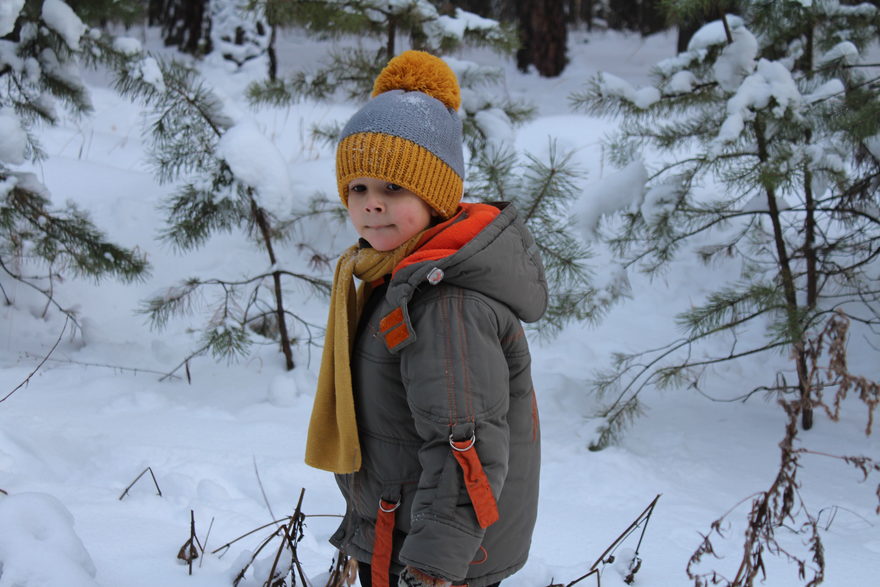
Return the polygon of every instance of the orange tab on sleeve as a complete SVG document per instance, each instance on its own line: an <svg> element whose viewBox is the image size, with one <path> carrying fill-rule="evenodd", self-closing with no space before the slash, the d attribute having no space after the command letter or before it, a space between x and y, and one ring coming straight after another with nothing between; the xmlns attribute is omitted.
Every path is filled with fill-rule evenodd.
<svg viewBox="0 0 880 587"><path fill-rule="evenodd" d="M499 519L497 504L486 474L479 459L475 446L475 437L462 441L454 441L450 436L450 443L453 449L453 453L463 472L463 478L479 524L483 528L487 528Z"/></svg>

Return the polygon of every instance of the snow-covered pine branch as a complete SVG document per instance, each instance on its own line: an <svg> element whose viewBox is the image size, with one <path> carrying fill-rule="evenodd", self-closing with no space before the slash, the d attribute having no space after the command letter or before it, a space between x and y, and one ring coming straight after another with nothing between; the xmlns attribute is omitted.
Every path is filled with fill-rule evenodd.
<svg viewBox="0 0 880 587"><path fill-rule="evenodd" d="M0 17L0 71L5 90L0 95L0 267L0 289L7 278L22 282L39 292L53 305L73 319L72 312L56 301L53 283L65 275L98 279L109 276L128 281L142 278L150 268L143 253L112 243L91 220L88 213L69 203L63 206L54 205L52 190L27 168L29 162L38 162L46 156L43 147L35 138L40 124L56 125L64 116L81 117L92 111L91 99L80 74L84 61L92 62L91 40L100 33L89 29L70 7L60 0L47 0L40 5L16 1L5 5Z"/></svg>

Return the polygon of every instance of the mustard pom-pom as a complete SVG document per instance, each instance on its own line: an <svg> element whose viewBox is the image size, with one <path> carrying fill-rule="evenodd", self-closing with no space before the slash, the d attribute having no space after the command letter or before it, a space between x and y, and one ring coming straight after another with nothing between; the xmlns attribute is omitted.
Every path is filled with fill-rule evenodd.
<svg viewBox="0 0 880 587"><path fill-rule="evenodd" d="M443 60L426 52L411 50L402 53L390 61L375 80L372 96L396 89L407 91L418 91L429 95L440 101L453 110L458 110L461 104L460 88L455 74Z"/></svg>

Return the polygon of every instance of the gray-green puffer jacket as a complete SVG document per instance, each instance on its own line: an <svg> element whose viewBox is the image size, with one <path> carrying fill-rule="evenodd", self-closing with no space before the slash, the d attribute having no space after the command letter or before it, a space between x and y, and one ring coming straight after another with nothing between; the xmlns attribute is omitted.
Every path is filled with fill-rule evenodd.
<svg viewBox="0 0 880 587"><path fill-rule="evenodd" d="M401 503L396 515L391 572L398 575L407 564L433 575L475 587L493 584L516 572L526 562L537 511L540 459L540 434L536 400L530 372L530 354L521 321L534 322L544 313L548 296L543 267L533 239L512 205L499 204L500 214L454 254L438 261L426 261L400 269L388 284L383 297L368 304L352 354L352 370L363 465L357 473L336 476L347 503L346 517L330 542L357 560L370 563L379 499ZM459 467L450 447L450 437L463 441L475 435L475 447L498 504L499 520L484 530L478 523ZM402 309L403 326L406 337L390 335L387 317L396 308Z"/></svg>

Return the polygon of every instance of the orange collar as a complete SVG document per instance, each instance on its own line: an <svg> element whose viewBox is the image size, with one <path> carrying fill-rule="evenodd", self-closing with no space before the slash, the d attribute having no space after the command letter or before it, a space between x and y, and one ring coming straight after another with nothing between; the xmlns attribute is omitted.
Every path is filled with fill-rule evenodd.
<svg viewBox="0 0 880 587"><path fill-rule="evenodd" d="M414 252L402 260L393 270L392 276L400 270L408 266L425 261L435 261L451 256L472 239L500 214L500 209L492 205L475 203L462 203L456 215L426 231Z"/></svg>

